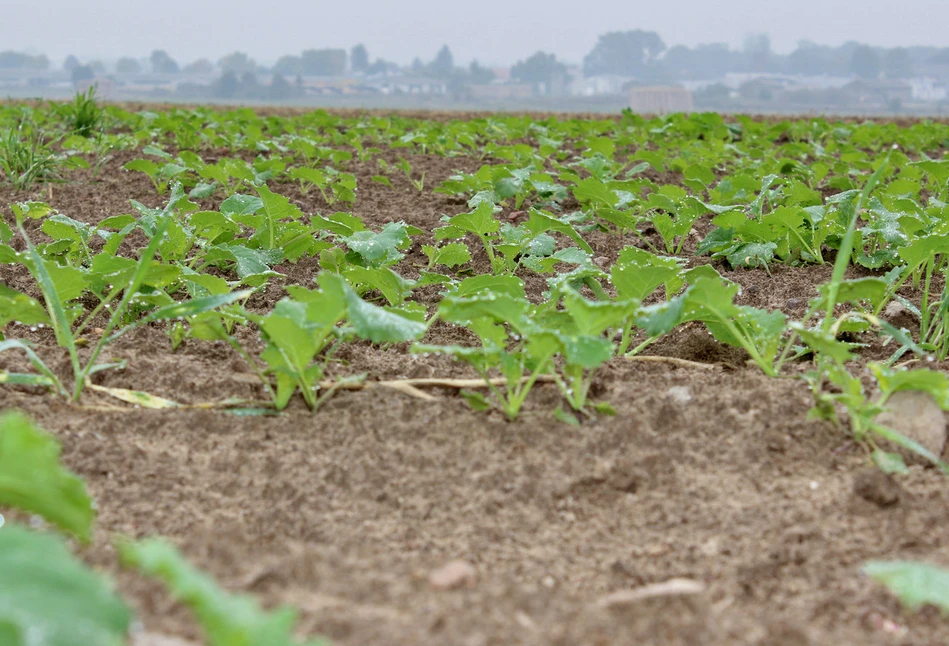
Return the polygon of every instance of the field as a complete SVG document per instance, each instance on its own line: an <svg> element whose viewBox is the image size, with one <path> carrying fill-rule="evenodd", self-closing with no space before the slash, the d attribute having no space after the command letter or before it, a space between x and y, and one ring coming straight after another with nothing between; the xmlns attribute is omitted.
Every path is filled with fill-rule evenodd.
<svg viewBox="0 0 949 646"><path fill-rule="evenodd" d="M949 396L949 301L945 278L949 248L949 126L941 123L755 119L704 114L655 118L293 112L101 106L80 96L72 105L0 105L0 409L22 411L62 445L62 464L85 482L97 514L89 542L69 539L75 555L111 580L146 632L217 644L290 644L265 631L249 642L212 628L181 580L170 582L189 602L178 602L157 579L176 578L116 547L115 538L163 537L225 589L297 611L296 634L337 644L946 644L949 624L934 605L949 605L944 571L910 563L949 566L949 469L941 461ZM84 536L33 501L8 495L0 468L0 505L17 506ZM1 540L38 519L6 507ZM224 622L250 618L217 598Z"/></svg>

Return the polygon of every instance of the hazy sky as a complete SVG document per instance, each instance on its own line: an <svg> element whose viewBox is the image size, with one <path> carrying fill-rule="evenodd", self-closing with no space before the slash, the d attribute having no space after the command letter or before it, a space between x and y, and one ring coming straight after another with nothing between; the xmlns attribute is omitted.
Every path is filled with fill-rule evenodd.
<svg viewBox="0 0 949 646"><path fill-rule="evenodd" d="M949 1L941 0L693 0L637 2L633 0L475 0L471 2L444 0L291 0L266 2L259 0L48 0L38 3L21 0L1 0L0 48L46 53L57 66L68 53L84 59L114 59L121 55L144 57L153 49L164 48L181 63L205 56L214 60L227 53L241 49L262 63L308 48L347 47L363 41L373 58L380 56L403 64L418 56L429 61L442 44L448 44L460 64L475 58L487 64L506 64L541 49L569 62L580 62L602 32L638 28L657 31L668 45L725 42L739 47L747 33L769 31L775 51L789 52L801 38L835 46L851 39L884 46L932 45L949 46Z"/></svg>

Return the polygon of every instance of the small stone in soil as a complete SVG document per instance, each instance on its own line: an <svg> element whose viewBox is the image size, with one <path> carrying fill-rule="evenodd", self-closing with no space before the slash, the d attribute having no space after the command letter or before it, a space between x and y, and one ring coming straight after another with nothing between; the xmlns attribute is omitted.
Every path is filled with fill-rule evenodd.
<svg viewBox="0 0 949 646"><path fill-rule="evenodd" d="M690 389L686 386L673 386L668 389L666 394L670 401L683 406L691 402L693 398Z"/></svg>
<svg viewBox="0 0 949 646"><path fill-rule="evenodd" d="M476 572L473 566L462 560L454 560L437 569L432 571L429 576L429 583L434 589L441 590L451 590L466 586L471 586L475 583L476 577Z"/></svg>
<svg viewBox="0 0 949 646"><path fill-rule="evenodd" d="M917 318L914 313L898 301L893 300L884 308L883 317L886 321L898 328L911 328L916 322Z"/></svg>
<svg viewBox="0 0 949 646"><path fill-rule="evenodd" d="M895 393L886 402L887 410L877 416L876 421L880 424L898 432L920 444L936 456L941 455L946 442L946 425L942 410L930 394L922 391L907 390ZM902 455L917 463L920 459L906 449L898 449Z"/></svg>

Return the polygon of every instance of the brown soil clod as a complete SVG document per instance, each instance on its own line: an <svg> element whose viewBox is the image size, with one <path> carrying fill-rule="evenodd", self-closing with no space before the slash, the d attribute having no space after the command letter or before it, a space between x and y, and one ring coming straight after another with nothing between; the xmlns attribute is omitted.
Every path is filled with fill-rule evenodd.
<svg viewBox="0 0 949 646"><path fill-rule="evenodd" d="M855 474L853 492L859 498L867 501L881 508L893 507L899 503L904 493L902 488L894 478L876 468L867 468Z"/></svg>

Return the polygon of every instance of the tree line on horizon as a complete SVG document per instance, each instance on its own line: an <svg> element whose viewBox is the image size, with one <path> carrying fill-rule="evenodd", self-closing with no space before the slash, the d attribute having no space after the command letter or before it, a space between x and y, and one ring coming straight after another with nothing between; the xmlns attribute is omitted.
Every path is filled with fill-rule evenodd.
<svg viewBox="0 0 949 646"><path fill-rule="evenodd" d="M803 40L789 55L774 52L767 34L750 35L739 50L722 43L667 46L657 32L636 30L601 34L594 48L583 58L582 69L585 76L612 75L648 82L673 82L720 79L729 73L769 73L814 76L855 76L862 79L907 78L934 67L949 66L949 48L923 47L882 48L851 41L835 48ZM283 55L271 67L260 65L244 52L234 51L216 62L202 58L182 66L164 50L153 50L146 63L130 56L117 59L113 72L120 77L146 74L219 76L209 87L213 95L223 98L261 97L286 100L301 90L303 76L341 76L349 72L368 75L379 75L402 72L444 81L449 92L456 93L467 85L490 83L495 77L495 72L473 60L467 67L457 66L450 48L445 44L428 63L418 58L405 67L380 58L372 60L366 47L360 43L348 51L344 49L308 49L297 55ZM511 65L510 79L548 90L554 82L568 79L568 66L553 53L540 51ZM20 69L35 73L49 72L51 64L47 57L0 51L0 69ZM77 82L109 73L105 65L95 61L83 63L75 56L68 56L62 67ZM272 75L270 86L259 83L258 75Z"/></svg>

